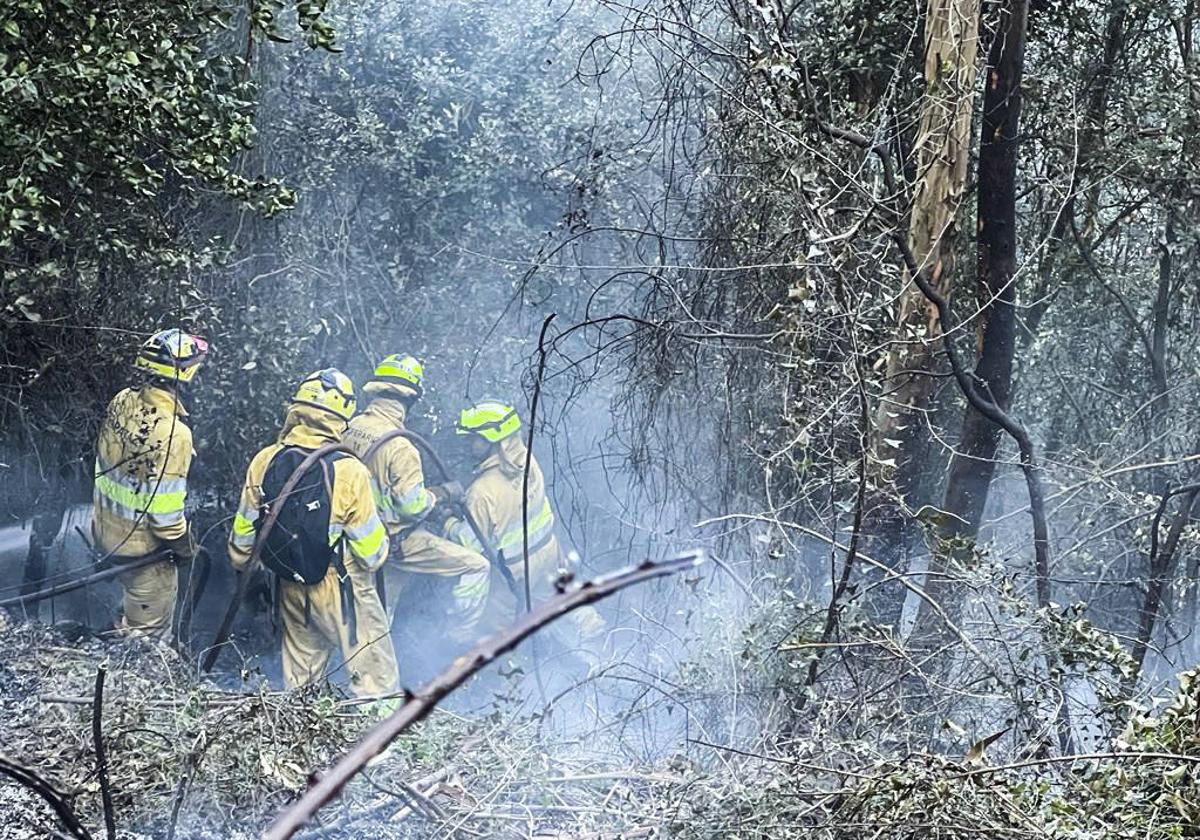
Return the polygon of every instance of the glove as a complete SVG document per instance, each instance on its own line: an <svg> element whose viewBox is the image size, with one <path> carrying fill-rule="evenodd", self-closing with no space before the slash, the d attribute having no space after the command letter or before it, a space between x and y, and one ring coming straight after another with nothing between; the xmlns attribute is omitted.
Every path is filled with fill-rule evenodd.
<svg viewBox="0 0 1200 840"><path fill-rule="evenodd" d="M437 485L429 489L435 496L439 502L446 502L452 504L462 503L464 496L464 489L461 483L457 481L451 481Z"/></svg>
<svg viewBox="0 0 1200 840"><path fill-rule="evenodd" d="M446 505L441 504L442 497L439 497L439 501L427 515L421 520L420 527L431 533L438 534L445 528L445 523L450 515Z"/></svg>
<svg viewBox="0 0 1200 840"><path fill-rule="evenodd" d="M174 556L174 561L178 563L186 563L194 559L198 550L198 546L189 525L181 537L165 542L165 547L169 549Z"/></svg>

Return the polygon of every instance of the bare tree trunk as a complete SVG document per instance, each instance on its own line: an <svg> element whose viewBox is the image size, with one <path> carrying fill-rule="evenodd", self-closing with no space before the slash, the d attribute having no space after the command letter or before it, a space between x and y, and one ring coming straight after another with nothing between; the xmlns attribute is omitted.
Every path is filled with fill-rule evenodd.
<svg viewBox="0 0 1200 840"><path fill-rule="evenodd" d="M1200 485L1192 484L1164 494L1152 523L1151 548L1148 564L1148 578L1146 590L1139 612L1138 632L1131 649L1131 654L1136 668L1125 680L1122 687L1122 696L1127 699L1131 697L1143 670L1146 655L1154 634L1155 623L1162 607L1163 598L1174 572L1176 561L1176 551L1183 532L1189 521L1197 496L1200 492ZM1159 551L1158 537L1160 522L1172 495L1182 495L1182 501L1178 513L1169 530L1166 542Z"/></svg>
<svg viewBox="0 0 1200 840"><path fill-rule="evenodd" d="M979 157L977 276L980 301L979 352L974 378L980 389L998 407L1007 411L1011 396L1016 317L1015 277L1017 256L1016 215L1016 185L1021 98L1020 87L1023 71L1028 0L1007 0L990 51L984 97ZM978 532L993 475L1001 428L969 404L965 411L960 448L952 458L943 507L949 515L941 535L958 547L968 547ZM943 608L954 617L960 589L946 577L948 553L939 549L931 560L927 590L932 597L943 600ZM920 633L937 632L931 622L941 623L924 608L916 630ZM1044 570L1039 570L1039 602L1049 595L1042 591Z"/></svg>
<svg viewBox="0 0 1200 840"><path fill-rule="evenodd" d="M937 290L949 299L953 288L954 248L957 235L956 221L967 178L976 74L980 0L928 0L925 39L925 75L927 90L921 104L920 128L915 144L917 163L917 180L909 227L909 245L915 257ZM891 391L877 408L875 449L877 460L910 475L904 464L917 466L915 458L903 458L918 424L917 413L928 406L935 350L940 330L937 310L906 273L906 284L901 296L895 346L888 359L886 381ZM907 483L905 476L900 476L902 486Z"/></svg>
<svg viewBox="0 0 1200 840"><path fill-rule="evenodd" d="M1167 346L1173 273L1172 246L1176 241L1173 208L1168 205L1163 238L1159 251L1159 278L1152 313L1150 363L1152 379L1151 434L1155 436L1160 435L1166 429L1166 417L1170 409L1167 363Z"/></svg>

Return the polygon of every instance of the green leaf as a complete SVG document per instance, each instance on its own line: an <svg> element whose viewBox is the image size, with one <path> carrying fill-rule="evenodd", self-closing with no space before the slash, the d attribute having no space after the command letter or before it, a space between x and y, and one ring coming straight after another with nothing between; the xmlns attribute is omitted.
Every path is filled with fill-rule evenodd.
<svg viewBox="0 0 1200 840"><path fill-rule="evenodd" d="M140 60L136 52L129 50L124 53L123 58L124 62L135 67L140 64Z"/></svg>
<svg viewBox="0 0 1200 840"><path fill-rule="evenodd" d="M977 763L981 762L987 747L993 743L1009 731L1010 727L1006 727L1005 729L988 736L974 744L967 752L964 759L967 763Z"/></svg>
<svg viewBox="0 0 1200 840"><path fill-rule="evenodd" d="M12 37L17 39L20 35L20 31L16 21L9 20L4 23L4 31Z"/></svg>

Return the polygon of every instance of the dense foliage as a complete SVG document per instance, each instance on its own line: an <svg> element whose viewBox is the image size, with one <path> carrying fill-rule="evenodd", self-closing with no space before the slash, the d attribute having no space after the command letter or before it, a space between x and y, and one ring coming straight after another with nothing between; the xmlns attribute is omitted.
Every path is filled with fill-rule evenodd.
<svg viewBox="0 0 1200 840"><path fill-rule="evenodd" d="M228 212L228 201L268 216L294 204L295 194L277 179L249 172L238 159L254 143L257 88L250 77L259 40L282 38L279 3L232 4L128 2L102 5L50 0L20 0L0 9L0 131L5 139L0 147L0 242L4 296L3 333L4 447L13 474L5 504L20 516L44 492L46 479L77 471L89 448L98 404L106 398L136 337L162 322L193 323L193 309L205 296L197 277L226 252L228 237L201 224L206 211ZM330 46L331 33L316 4L297 4L299 22L315 46Z"/></svg>
<svg viewBox="0 0 1200 840"><path fill-rule="evenodd" d="M286 393L305 370L336 363L360 381L376 358L395 351L421 354L431 378L417 423L437 431L466 397L542 398L531 431L587 570L700 541L714 552L713 570L621 607L622 654L561 694L594 689L600 746L651 766L679 741L666 775L641 775L597 806L578 790L567 805L604 828L669 830L682 836L1182 837L1194 832L1200 548L1194 524L1200 238L1200 11L1192 0L931 0L910 6L865 0L645 0L639 4L407 3L91 4L77 0L12 0L0 10L0 271L0 443L6 514L23 519L74 474L73 496L85 498L94 426L140 336L179 323L213 339L213 358L192 392L200 519L220 525L249 454L274 434ZM1148 698L1183 671L1182 686L1152 715ZM546 705L519 724L542 729Z"/></svg>

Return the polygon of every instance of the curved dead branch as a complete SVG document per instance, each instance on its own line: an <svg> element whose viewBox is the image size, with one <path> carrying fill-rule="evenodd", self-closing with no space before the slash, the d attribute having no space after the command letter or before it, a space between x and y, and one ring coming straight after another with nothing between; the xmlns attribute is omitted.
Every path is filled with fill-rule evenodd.
<svg viewBox="0 0 1200 840"><path fill-rule="evenodd" d="M12 607L23 606L63 594L116 577L125 572L134 570L164 560L172 553L168 549L126 562L116 563L109 567L90 574L33 592L12 597L0 601L0 607Z"/></svg>
<svg viewBox="0 0 1200 840"><path fill-rule="evenodd" d="M407 699L403 706L373 728L296 802L281 813L264 835L264 840L286 840L307 823L321 807L337 796L344 786L376 756L383 752L396 737L428 715L442 699L464 683L468 678L546 625L577 608L596 602L622 589L645 581L690 569L704 561L703 552L694 552L660 562L646 561L640 565L573 586L539 605L506 630L485 639L454 661L452 665Z"/></svg>
<svg viewBox="0 0 1200 840"><path fill-rule="evenodd" d="M19 764L4 756L0 756L0 774L8 777L37 794L51 806L66 832L80 840L92 840L92 836L84 826L63 794L34 771Z"/></svg>

